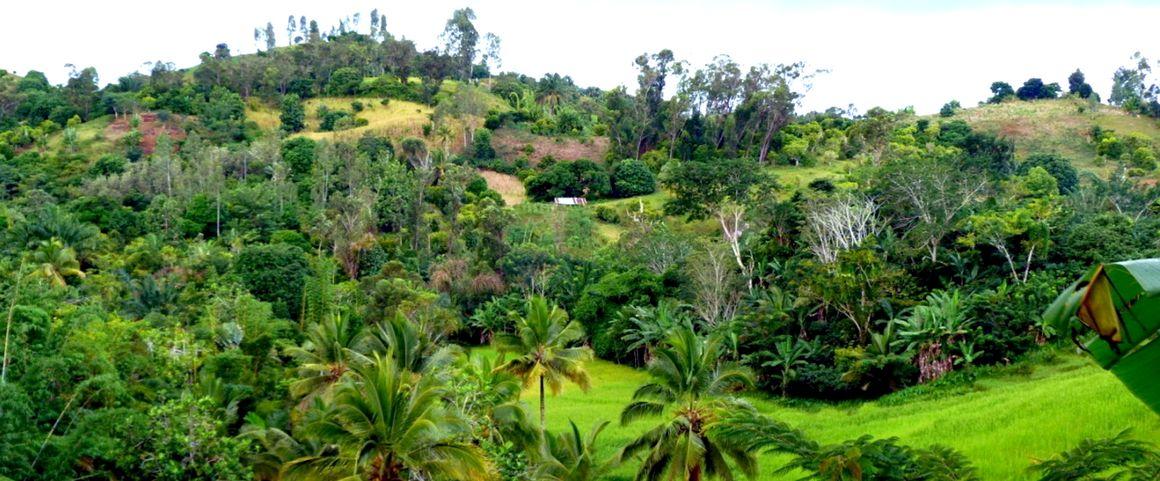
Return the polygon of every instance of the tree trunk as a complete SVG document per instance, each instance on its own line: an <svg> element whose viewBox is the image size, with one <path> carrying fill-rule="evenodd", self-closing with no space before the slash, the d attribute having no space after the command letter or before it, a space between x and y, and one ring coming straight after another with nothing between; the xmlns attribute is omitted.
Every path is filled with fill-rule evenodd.
<svg viewBox="0 0 1160 481"><path fill-rule="evenodd" d="M769 150L773 135L785 124L785 116L778 112L774 112L771 116L770 122L763 139L758 161L758 163L765 163Z"/></svg>
<svg viewBox="0 0 1160 481"><path fill-rule="evenodd" d="M541 375L539 381L539 393L540 407L539 405L540 413L540 424L541 438L545 430L545 398L544 381L544 377L545 376Z"/></svg>

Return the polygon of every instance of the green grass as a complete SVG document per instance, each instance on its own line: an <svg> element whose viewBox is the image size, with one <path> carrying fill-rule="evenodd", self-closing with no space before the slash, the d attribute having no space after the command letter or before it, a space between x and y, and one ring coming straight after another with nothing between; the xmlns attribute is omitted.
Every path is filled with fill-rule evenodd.
<svg viewBox="0 0 1160 481"><path fill-rule="evenodd" d="M985 480L1031 480L1027 469L1032 463L1068 449L1085 437L1104 437L1132 427L1135 437L1160 442L1160 418L1131 395L1112 375L1080 357L1065 355L1051 362L1024 369L1010 369L980 378L971 392L945 396L914 396L914 400L836 403L788 403L756 394L749 399L760 411L798 427L821 442L836 442L868 434L879 438L897 436L902 443L915 446L944 445L960 450L972 460ZM559 396L547 398L548 427L552 430L566 429L569 418L585 431L601 420L613 421L601 436L600 456L611 456L621 446L650 426L656 420L643 420L626 427L617 422L621 409L627 404L633 391L647 379L644 372L600 360L587 365L594 384L588 394L569 384ZM762 455L759 480L781 481L801 478L800 474L778 477L771 474L786 461L778 456ZM630 462L614 471L611 479L630 479L639 463ZM533 411L537 408L536 393L529 391L523 397Z"/></svg>

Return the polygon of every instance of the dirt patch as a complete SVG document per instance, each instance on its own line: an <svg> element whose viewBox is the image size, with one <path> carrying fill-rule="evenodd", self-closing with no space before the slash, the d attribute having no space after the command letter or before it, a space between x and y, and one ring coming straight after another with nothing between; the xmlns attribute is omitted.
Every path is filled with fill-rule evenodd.
<svg viewBox="0 0 1160 481"><path fill-rule="evenodd" d="M507 205L512 206L520 204L526 201L526 191L524 185L517 177L489 170L481 170L477 171L486 181L489 188L499 193Z"/></svg>
<svg viewBox="0 0 1160 481"><path fill-rule="evenodd" d="M526 155L533 166L548 154L558 160L568 161L582 159L587 159L602 163L608 150L609 142L606 137L594 137L587 139L542 136L515 129L504 128L496 131L493 137L493 146L499 156L505 159L512 160ZM531 152L527 152L529 144Z"/></svg>
<svg viewBox="0 0 1160 481"><path fill-rule="evenodd" d="M158 136L164 133L175 143L181 141L186 137L186 132L179 126L179 120L176 116L172 116L166 121L161 121L156 113L146 112L138 115L139 120L137 128L142 136L142 147L145 155L153 154ZM116 141L127 134L132 130L131 122L132 116L126 115L114 120L105 130L105 136L112 141Z"/></svg>

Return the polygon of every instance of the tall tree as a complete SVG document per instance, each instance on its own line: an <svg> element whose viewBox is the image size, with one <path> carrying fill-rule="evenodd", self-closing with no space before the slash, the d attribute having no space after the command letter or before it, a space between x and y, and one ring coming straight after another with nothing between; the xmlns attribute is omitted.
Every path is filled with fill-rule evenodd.
<svg viewBox="0 0 1160 481"><path fill-rule="evenodd" d="M574 346L584 336L583 329L579 322L570 320L566 312L539 296L533 296L526 302L526 315L517 322L516 333L499 333L492 340L499 352L518 355L498 368L510 372L523 380L525 388L538 381L539 388L540 412L540 430L544 431L546 421L545 388L550 389L553 394L559 394L565 380L576 384L584 391L588 390L590 382L584 363L593 357L590 348Z"/></svg>
<svg viewBox="0 0 1160 481"><path fill-rule="evenodd" d="M462 81L470 81L476 53L476 47L480 36L473 23L476 17L472 9L468 7L454 11L446 23L442 36L444 43L444 52L456 59L457 69L457 74Z"/></svg>

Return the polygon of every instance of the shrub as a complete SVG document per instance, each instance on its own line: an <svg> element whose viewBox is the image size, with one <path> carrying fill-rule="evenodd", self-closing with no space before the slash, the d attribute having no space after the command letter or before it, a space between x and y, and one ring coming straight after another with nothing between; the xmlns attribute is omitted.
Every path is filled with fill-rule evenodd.
<svg viewBox="0 0 1160 481"><path fill-rule="evenodd" d="M612 181L612 193L613 197L623 198L649 194L656 191L656 178L645 163L639 160L628 159L617 163L613 170Z"/></svg>
<svg viewBox="0 0 1160 481"><path fill-rule="evenodd" d="M594 212L597 219L603 222L616 224L620 222L619 212L614 208L604 205L600 205L596 207Z"/></svg>

